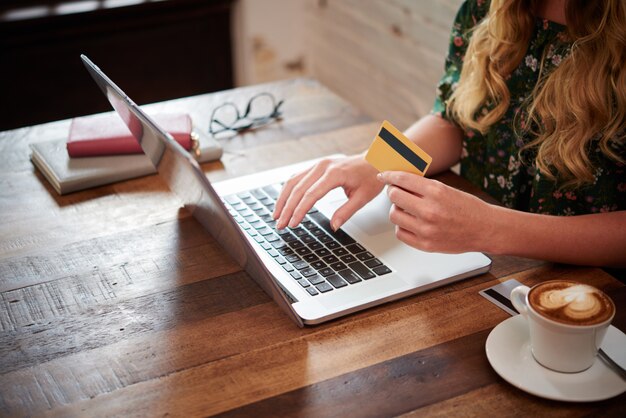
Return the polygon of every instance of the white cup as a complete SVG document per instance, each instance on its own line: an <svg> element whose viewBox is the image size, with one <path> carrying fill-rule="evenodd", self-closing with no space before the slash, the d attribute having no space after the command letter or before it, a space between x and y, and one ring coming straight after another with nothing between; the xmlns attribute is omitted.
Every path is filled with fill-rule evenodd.
<svg viewBox="0 0 626 418"><path fill-rule="evenodd" d="M518 286L511 291L511 300L514 306L526 320L529 326L530 342L532 354L537 362L547 368L560 372L574 373L583 371L592 366L597 355L598 350L615 313L614 309L609 319L601 323L590 325L574 325L561 323L542 316L529 304L528 295L531 289L527 286Z"/></svg>

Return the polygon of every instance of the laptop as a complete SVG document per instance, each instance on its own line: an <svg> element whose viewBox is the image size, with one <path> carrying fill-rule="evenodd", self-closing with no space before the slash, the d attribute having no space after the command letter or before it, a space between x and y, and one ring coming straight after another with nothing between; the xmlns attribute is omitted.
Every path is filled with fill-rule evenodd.
<svg viewBox="0 0 626 418"><path fill-rule="evenodd" d="M191 213L224 249L285 312L299 326L314 325L383 303L428 290L487 272L492 261L482 253L442 254L419 251L395 239L394 225L387 219L391 203L383 192L357 213L335 233L330 227L329 220L335 210L347 200L340 188L332 191L316 204L298 227L277 230L271 214L282 184L292 175L314 163L310 161L216 183L210 182L195 159L159 126L97 67L83 54L81 58L89 72L156 168L158 173Z"/></svg>

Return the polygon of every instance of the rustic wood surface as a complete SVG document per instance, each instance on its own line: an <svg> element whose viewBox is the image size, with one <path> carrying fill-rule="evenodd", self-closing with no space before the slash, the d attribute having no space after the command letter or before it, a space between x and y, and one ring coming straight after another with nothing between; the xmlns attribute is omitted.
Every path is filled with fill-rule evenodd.
<svg viewBox="0 0 626 418"><path fill-rule="evenodd" d="M28 143L62 138L67 134L69 120L0 133L0 416L199 416L223 413L234 416L368 416L411 415L624 416L626 395L602 402L578 404L549 401L521 392L498 377L488 363L483 349L488 333L509 315L481 297L477 291L513 277L528 285L563 276L598 286L613 296L619 311L613 324L626 331L626 287L601 269L566 266L512 257L495 256L489 273L318 326L301 329L295 326L181 206L156 175L59 197L29 161ZM205 129L212 108L228 99L242 104L257 91L269 91L286 100L284 122L223 142L226 151L222 160L202 166L213 181L337 152L349 154L365 149L379 125L314 81L300 79L149 105L154 111L188 110L198 126ZM453 173L447 173L439 179L477 194L481 194Z"/></svg>

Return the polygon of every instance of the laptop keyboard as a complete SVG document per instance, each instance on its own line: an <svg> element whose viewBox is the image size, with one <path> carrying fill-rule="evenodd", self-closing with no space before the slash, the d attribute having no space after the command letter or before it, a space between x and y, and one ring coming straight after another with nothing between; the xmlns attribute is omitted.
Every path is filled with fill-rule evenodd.
<svg viewBox="0 0 626 418"><path fill-rule="evenodd" d="M390 273L390 269L341 229L334 232L327 217L313 207L298 227L277 230L272 215L279 192L272 185L246 192L225 196L223 199L229 211L241 228L248 234L296 281L312 296L348 286L355 285L367 280Z"/></svg>

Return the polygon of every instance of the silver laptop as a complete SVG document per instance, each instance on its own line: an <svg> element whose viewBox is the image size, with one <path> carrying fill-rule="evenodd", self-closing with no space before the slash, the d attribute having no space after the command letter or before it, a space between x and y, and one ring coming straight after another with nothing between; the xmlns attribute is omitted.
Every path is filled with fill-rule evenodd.
<svg viewBox="0 0 626 418"><path fill-rule="evenodd" d="M331 192L315 205L298 228L276 229L271 214L282 183L295 173L310 165L312 161L212 184L205 175L196 160L146 114L90 60L83 55L82 59L89 72L140 144L160 175L193 215L230 255L299 326L318 324L360 310L487 272L492 261L482 253L445 254L421 252L395 239L393 224L388 219L390 203L384 192L357 213L337 232L330 230L329 217L347 199L339 189Z"/></svg>

